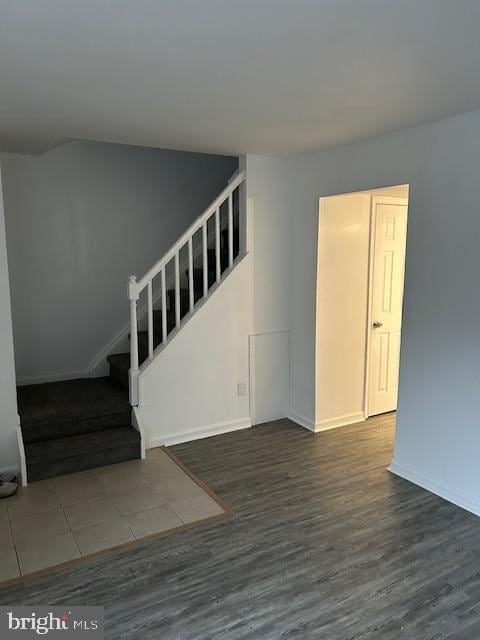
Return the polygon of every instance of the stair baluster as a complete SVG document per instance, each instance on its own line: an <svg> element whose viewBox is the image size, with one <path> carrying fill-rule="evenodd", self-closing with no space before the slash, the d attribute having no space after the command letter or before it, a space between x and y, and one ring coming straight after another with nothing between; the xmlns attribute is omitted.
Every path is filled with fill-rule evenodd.
<svg viewBox="0 0 480 640"><path fill-rule="evenodd" d="M190 313L193 313L194 305L195 304L194 297L194 284L193 261L193 238L191 235L188 242L188 278L189 300L189 309Z"/></svg>
<svg viewBox="0 0 480 640"><path fill-rule="evenodd" d="M208 295L208 234L208 229L207 220L203 225L203 287L203 295L205 299Z"/></svg>
<svg viewBox="0 0 480 640"><path fill-rule="evenodd" d="M131 327L130 342L130 399L132 406L138 405L138 379L139 371L138 348L137 308L139 296L139 289L136 278L133 274L129 279L128 294L130 302L130 323Z"/></svg>
<svg viewBox="0 0 480 640"><path fill-rule="evenodd" d="M230 193L228 199L228 252L229 266L231 267L233 263L233 252L234 254L233 247L233 195L234 194Z"/></svg>
<svg viewBox="0 0 480 640"><path fill-rule="evenodd" d="M153 332L153 306L152 285L152 281L150 281L147 286L147 301L148 309L147 307L148 321L148 356L150 360L153 358L153 341L154 337Z"/></svg>
<svg viewBox="0 0 480 640"><path fill-rule="evenodd" d="M221 274L221 266L220 243L220 207L217 207L215 214L215 247L216 269L216 283L220 282Z"/></svg>
<svg viewBox="0 0 480 640"><path fill-rule="evenodd" d="M176 251L175 256L175 319L176 329L180 326L180 282L179 257L179 251Z"/></svg>
<svg viewBox="0 0 480 640"><path fill-rule="evenodd" d="M166 288L166 282L165 265L161 271L161 293L162 305L161 309L162 317L162 342L166 343L168 339L167 316Z"/></svg>

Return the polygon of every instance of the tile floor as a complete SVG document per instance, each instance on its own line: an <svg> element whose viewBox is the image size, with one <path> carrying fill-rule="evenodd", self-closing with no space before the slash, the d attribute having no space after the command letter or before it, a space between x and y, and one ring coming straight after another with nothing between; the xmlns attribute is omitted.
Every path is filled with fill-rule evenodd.
<svg viewBox="0 0 480 640"><path fill-rule="evenodd" d="M38 571L153 535L226 513L222 506L199 485L161 448L148 450L146 459L131 461L34 483L18 490L13 497L0 501L0 582Z"/></svg>

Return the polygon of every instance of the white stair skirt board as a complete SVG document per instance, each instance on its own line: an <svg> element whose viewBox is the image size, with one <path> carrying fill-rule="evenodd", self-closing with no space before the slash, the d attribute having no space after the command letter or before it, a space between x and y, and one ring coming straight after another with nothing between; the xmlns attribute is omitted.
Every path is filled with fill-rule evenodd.
<svg viewBox="0 0 480 640"><path fill-rule="evenodd" d="M150 439L147 444L147 448L153 448L161 446L171 446L173 445L228 433L249 428L253 425L249 417L225 423L219 423L199 428L195 428L190 431L176 434L174 433Z"/></svg>
<svg viewBox="0 0 480 640"><path fill-rule="evenodd" d="M388 467L388 471L424 489L461 508L477 516L480 516L480 502L476 496L466 496L443 484L427 477L421 473L407 466L392 461L391 465Z"/></svg>
<svg viewBox="0 0 480 640"><path fill-rule="evenodd" d="M25 452L22 433L20 423L16 427L17 442L18 446L20 463L20 470L21 482L22 486L27 486L28 480L27 476L27 472ZM15 469L15 474L19 470Z"/></svg>
<svg viewBox="0 0 480 640"><path fill-rule="evenodd" d="M132 426L137 430L140 435L141 439L141 459L146 459L146 446L145 431L143 421L138 407L132 407Z"/></svg>

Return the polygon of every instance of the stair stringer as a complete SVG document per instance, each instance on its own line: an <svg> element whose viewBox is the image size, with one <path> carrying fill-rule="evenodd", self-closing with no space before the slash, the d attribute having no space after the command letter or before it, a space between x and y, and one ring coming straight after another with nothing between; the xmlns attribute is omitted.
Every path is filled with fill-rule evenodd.
<svg viewBox="0 0 480 640"><path fill-rule="evenodd" d="M229 270L223 273L220 283L212 287L207 298L196 304L193 314L185 316L179 329L172 332L167 343L157 346L153 359L141 365L139 379L139 402L138 409L144 428L147 448L191 440L251 426L249 391L249 366L248 337L251 332L252 314L251 258L248 254L237 259Z"/></svg>
<svg viewBox="0 0 480 640"><path fill-rule="evenodd" d="M142 417L138 408L139 407L132 407L132 426L136 429L140 436L140 450L141 455L140 456L142 460L146 458L145 428L144 427Z"/></svg>
<svg viewBox="0 0 480 640"><path fill-rule="evenodd" d="M16 432L17 442L19 453L20 470L21 486L24 487L28 485L27 467L26 462L25 449L23 440L23 436L20 423L20 416L18 416L18 423L16 427Z"/></svg>

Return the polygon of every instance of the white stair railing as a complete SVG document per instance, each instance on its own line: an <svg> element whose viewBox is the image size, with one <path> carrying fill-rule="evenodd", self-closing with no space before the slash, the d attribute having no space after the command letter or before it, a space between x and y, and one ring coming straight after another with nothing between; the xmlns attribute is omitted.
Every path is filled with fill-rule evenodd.
<svg viewBox="0 0 480 640"><path fill-rule="evenodd" d="M245 172L237 172L230 180L227 186L202 214L182 235L177 241L153 266L139 281L132 274L128 282L128 297L130 304L130 359L129 382L130 402L133 407L139 404L139 386L138 379L141 371L154 358L154 336L153 279L160 274L161 284L161 306L162 346L169 341L167 315L166 266L173 258L174 262L175 317L175 333L182 325L180 290L180 251L187 245L188 263L189 316L193 313L195 305L194 292L194 261L193 236L201 230L202 236L203 301L209 296L208 265L208 224L213 215L215 224L215 283L218 284L234 264L234 226L233 199L234 193L245 180ZM147 288L147 310L148 354L146 362L139 366L137 305L140 295ZM228 269L222 273L221 265L220 222L220 209L226 202L228 206ZM245 224L244 214L239 206L239 225ZM239 246L238 258L244 253L245 247ZM239 232L239 243L244 235Z"/></svg>

